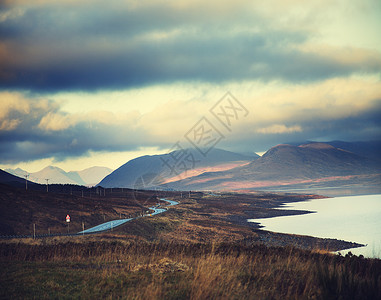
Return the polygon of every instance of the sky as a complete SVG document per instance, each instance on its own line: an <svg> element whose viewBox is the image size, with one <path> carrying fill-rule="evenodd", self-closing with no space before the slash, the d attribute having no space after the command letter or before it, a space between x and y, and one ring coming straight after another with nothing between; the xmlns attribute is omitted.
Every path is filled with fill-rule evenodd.
<svg viewBox="0 0 381 300"><path fill-rule="evenodd" d="M317 0L219 1L179 0L130 1L4 0L0 2L0 168L22 168L32 173L51 164L67 170L79 170L93 166L105 166L115 169L136 156L166 153L176 147L216 147L244 153L262 152L277 144L310 140L319 141L341 140L346 141L381 140L381 2L377 0Z"/></svg>

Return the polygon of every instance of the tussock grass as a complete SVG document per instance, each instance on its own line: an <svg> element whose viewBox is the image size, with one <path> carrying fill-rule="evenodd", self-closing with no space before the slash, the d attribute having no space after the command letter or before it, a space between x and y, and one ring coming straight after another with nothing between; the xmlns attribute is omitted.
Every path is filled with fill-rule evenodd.
<svg viewBox="0 0 381 300"><path fill-rule="evenodd" d="M81 243L61 240L43 243L0 243L0 298L44 299L51 298L114 299L381 299L381 261L377 259L367 259L354 256L343 257L292 248L256 246L227 243L169 243L117 240L105 240L98 241L83 239Z"/></svg>

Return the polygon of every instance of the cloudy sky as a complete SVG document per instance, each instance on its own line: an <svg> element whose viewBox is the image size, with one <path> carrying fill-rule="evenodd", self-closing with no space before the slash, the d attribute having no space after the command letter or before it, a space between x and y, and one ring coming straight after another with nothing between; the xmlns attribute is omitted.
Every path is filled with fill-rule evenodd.
<svg viewBox="0 0 381 300"><path fill-rule="evenodd" d="M377 0L311 0L225 1L171 0L135 1L3 0L0 5L0 168L21 167L31 172L52 164L69 171L99 165L116 168L130 159L144 154L165 153L178 141L184 148L192 146L189 134L202 119L219 134L218 147L241 152L260 152L280 143L310 140L337 140L352 141L381 139L381 2ZM225 109L225 117L212 109ZM220 121L222 117L229 119L229 126Z"/></svg>

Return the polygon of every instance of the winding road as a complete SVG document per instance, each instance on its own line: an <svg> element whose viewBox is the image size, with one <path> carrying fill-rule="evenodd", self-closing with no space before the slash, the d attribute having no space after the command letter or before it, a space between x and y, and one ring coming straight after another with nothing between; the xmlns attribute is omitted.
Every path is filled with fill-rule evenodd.
<svg viewBox="0 0 381 300"><path fill-rule="evenodd" d="M148 213L140 217L135 218L119 219L103 223L94 227L79 232L76 234L85 234L101 232L105 231L110 230L134 219L137 219L146 216L151 216L159 214L165 212L169 206L173 206L178 204L178 202L171 200L166 199L161 197L160 201L165 201L169 203L165 208L159 208L154 206L149 208L149 209L155 211L151 213Z"/></svg>

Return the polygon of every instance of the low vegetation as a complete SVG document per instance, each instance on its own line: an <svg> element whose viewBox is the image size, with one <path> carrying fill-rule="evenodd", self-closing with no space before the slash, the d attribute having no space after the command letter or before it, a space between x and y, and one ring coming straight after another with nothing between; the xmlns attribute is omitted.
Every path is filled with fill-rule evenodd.
<svg viewBox="0 0 381 300"><path fill-rule="evenodd" d="M284 202L300 201L318 196L262 193L236 194L191 193L184 199L180 192L135 191L124 189L114 189L82 196L73 194L41 191L29 191L0 185L1 194L0 199L0 231L3 235L30 234L34 224L38 235L43 228L45 232L60 233L67 230L64 218L68 212L72 217L70 228L73 232L80 231L82 221L89 227L109 220L138 215L159 202L162 197L175 200L181 203L169 208L167 212L154 216L134 219L108 233L70 237L52 237L40 239L12 239L8 236L0 240L0 299L181 299L381 299L381 260L353 256L341 257L327 252L360 246L350 242L268 232L260 229L259 225L247 222L247 218L258 218L302 213L296 211L280 209Z"/></svg>
<svg viewBox="0 0 381 300"><path fill-rule="evenodd" d="M106 299L302 299L381 299L381 260L348 255L344 257L314 251L302 250L291 247L267 247L263 245L248 245L236 243L169 243L151 242L127 239L119 236L104 235L95 237L83 237L72 240L68 238L59 238L39 240L9 241L0 243L0 298L32 299L63 298Z"/></svg>

